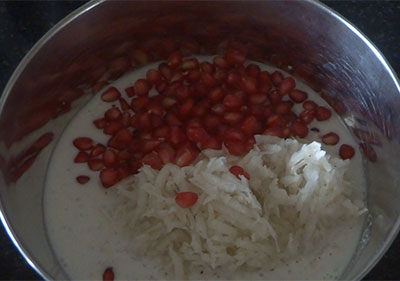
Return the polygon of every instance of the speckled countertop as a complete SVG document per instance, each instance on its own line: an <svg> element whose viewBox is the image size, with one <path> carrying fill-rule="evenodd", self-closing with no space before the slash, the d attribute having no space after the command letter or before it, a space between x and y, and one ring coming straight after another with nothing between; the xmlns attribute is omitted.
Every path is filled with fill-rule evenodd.
<svg viewBox="0 0 400 281"><path fill-rule="evenodd" d="M38 39L42 36L55 24L65 16L85 2L78 1L34 1L24 2L0 1L0 93L2 92L8 79L20 61ZM370 38L373 43L379 48L397 73L400 73L400 1L322 1L340 13L349 20ZM23 259L15 248L2 227L0 225L0 280L41 280L40 276L35 273ZM400 237L398 237L381 260L365 278L367 280L400 280Z"/></svg>

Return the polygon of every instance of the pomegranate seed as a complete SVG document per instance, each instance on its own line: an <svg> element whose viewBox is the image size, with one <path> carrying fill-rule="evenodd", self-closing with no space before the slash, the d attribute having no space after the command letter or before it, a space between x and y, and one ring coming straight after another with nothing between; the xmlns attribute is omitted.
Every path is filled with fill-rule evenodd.
<svg viewBox="0 0 400 281"><path fill-rule="evenodd" d="M132 174L136 174L141 167L142 167L143 163L142 164L142 159L138 158L134 158L129 161L129 167L130 171Z"/></svg>
<svg viewBox="0 0 400 281"><path fill-rule="evenodd" d="M210 137L208 138L202 142L201 143L201 148L202 150L206 149L210 149L219 150L222 148L222 142L217 139L218 138L212 137Z"/></svg>
<svg viewBox="0 0 400 281"><path fill-rule="evenodd" d="M201 68L204 74L205 73L212 74L215 70L215 69L214 65L213 65L208 62L202 62L200 65Z"/></svg>
<svg viewBox="0 0 400 281"><path fill-rule="evenodd" d="M271 78L272 82L274 86L279 87L283 80L284 79L282 73L278 71L276 71L272 73Z"/></svg>
<svg viewBox="0 0 400 281"><path fill-rule="evenodd" d="M144 65L148 63L150 59L149 60L149 56L145 51L138 49L136 50L135 50L132 56L133 58L134 63L137 65Z"/></svg>
<svg viewBox="0 0 400 281"><path fill-rule="evenodd" d="M164 78L169 81L171 79L172 75L172 71L170 67L165 63L163 63L159 65L159 70Z"/></svg>
<svg viewBox="0 0 400 281"><path fill-rule="evenodd" d="M128 129L124 128L118 131L113 138L109 140L108 146L120 150L125 149L131 141L133 137L131 132Z"/></svg>
<svg viewBox="0 0 400 281"><path fill-rule="evenodd" d="M303 110L299 116L300 120L306 124L309 124L314 120L315 116L314 112L313 111L309 111L305 110L304 112Z"/></svg>
<svg viewBox="0 0 400 281"><path fill-rule="evenodd" d="M154 85L156 85L162 80L162 76L159 70L151 69L147 71L146 76L148 82Z"/></svg>
<svg viewBox="0 0 400 281"><path fill-rule="evenodd" d="M146 97L138 97L131 100L131 106L134 112L139 112L144 110L150 102L150 99Z"/></svg>
<svg viewBox="0 0 400 281"><path fill-rule="evenodd" d="M141 114L138 116L137 127L142 130L146 131L150 131L152 127L151 118L151 114L150 114L146 112L146 113Z"/></svg>
<svg viewBox="0 0 400 281"><path fill-rule="evenodd" d="M135 92L134 93L134 89L133 87L129 87L125 89L125 92L128 97L130 97L134 96Z"/></svg>
<svg viewBox="0 0 400 281"><path fill-rule="evenodd" d="M340 147L339 152L340 157L344 160L346 159L350 159L354 156L355 152L354 148L351 146L346 144L342 144Z"/></svg>
<svg viewBox="0 0 400 281"><path fill-rule="evenodd" d="M283 128L282 133L283 138L289 138L291 136L291 132L292 133L290 128L286 127L287 128Z"/></svg>
<svg viewBox="0 0 400 281"><path fill-rule="evenodd" d="M181 105L180 109L180 113L182 116L186 116L190 114L195 104L194 100L192 99L188 99Z"/></svg>
<svg viewBox="0 0 400 281"><path fill-rule="evenodd" d="M303 103L303 107L304 109L309 111L313 111L317 110L318 105L315 102L308 100Z"/></svg>
<svg viewBox="0 0 400 281"><path fill-rule="evenodd" d="M242 76L244 77L241 77L240 86L241 84L241 89L248 94L255 94L257 91L257 81L255 78L246 76Z"/></svg>
<svg viewBox="0 0 400 281"><path fill-rule="evenodd" d="M161 117L164 115L164 108L159 104L155 102L153 102L147 106L147 111L148 113L157 115Z"/></svg>
<svg viewBox="0 0 400 281"><path fill-rule="evenodd" d="M105 112L104 117L107 121L115 121L120 119L122 115L120 109L116 107L114 107L109 109Z"/></svg>
<svg viewBox="0 0 400 281"><path fill-rule="evenodd" d="M127 166L122 166L124 167L120 167L117 169L118 175L118 177L120 180L125 178L132 174L130 170Z"/></svg>
<svg viewBox="0 0 400 281"><path fill-rule="evenodd" d="M241 179L241 175L245 177L246 179L250 180L250 176L249 175L242 167L238 166L232 166L229 170L232 174L236 176L240 181Z"/></svg>
<svg viewBox="0 0 400 281"><path fill-rule="evenodd" d="M187 59L183 60L181 67L184 70L194 70L199 68L199 63L197 59L193 58L189 59Z"/></svg>
<svg viewBox="0 0 400 281"><path fill-rule="evenodd" d="M213 114L209 114L205 116L203 120L204 124L204 126L208 129L216 129L222 122L221 118Z"/></svg>
<svg viewBox="0 0 400 281"><path fill-rule="evenodd" d="M196 204L196 203L198 200L198 196L196 193L192 192L181 192L176 195L175 200L176 204L180 206L182 208L189 208Z"/></svg>
<svg viewBox="0 0 400 281"><path fill-rule="evenodd" d="M215 79L211 74L207 73L202 73L201 80L204 85L208 88L210 89L216 86L217 85L217 81Z"/></svg>
<svg viewBox="0 0 400 281"><path fill-rule="evenodd" d="M82 163L87 162L89 158L89 154L85 152L81 151L76 155L76 157L74 159L74 163Z"/></svg>
<svg viewBox="0 0 400 281"><path fill-rule="evenodd" d="M184 85L179 85L176 90L176 97L182 101L184 101L189 98L191 94L188 86Z"/></svg>
<svg viewBox="0 0 400 281"><path fill-rule="evenodd" d="M259 87L259 92L266 95L267 93L268 95L272 88L272 82L268 81L264 81L266 82L260 82Z"/></svg>
<svg viewBox="0 0 400 281"><path fill-rule="evenodd" d="M165 126L164 127L160 127L155 129L153 132L153 136L156 138L168 138L170 132L170 128Z"/></svg>
<svg viewBox="0 0 400 281"><path fill-rule="evenodd" d="M267 118L267 119L266 123L268 127L276 127L278 126L282 128L286 126L287 125L287 121L282 115L274 114Z"/></svg>
<svg viewBox="0 0 400 281"><path fill-rule="evenodd" d="M156 89L158 93L164 93L164 90L165 92L168 86L168 83L165 81L160 81L160 82L156 84Z"/></svg>
<svg viewBox="0 0 400 281"><path fill-rule="evenodd" d="M253 104L257 105L258 104L262 104L267 100L267 96L263 94L252 94L254 95L250 95L249 100L250 103Z"/></svg>
<svg viewBox="0 0 400 281"><path fill-rule="evenodd" d="M238 86L241 79L240 75L236 72L229 72L227 77L226 80L227 85L231 87L236 87Z"/></svg>
<svg viewBox="0 0 400 281"><path fill-rule="evenodd" d="M138 79L134 84L134 90L136 95L139 96L147 96L151 88L151 86L147 80L143 79Z"/></svg>
<svg viewBox="0 0 400 281"><path fill-rule="evenodd" d="M110 122L103 130L104 134L110 135L114 135L117 131L123 127L123 125L121 123L113 121L114 122Z"/></svg>
<svg viewBox="0 0 400 281"><path fill-rule="evenodd" d="M173 98L169 97L165 97L162 101L162 106L167 109L169 109L173 107L176 103L177 101Z"/></svg>
<svg viewBox="0 0 400 281"><path fill-rule="evenodd" d="M182 125L182 123L174 114L170 113L169 112L166 116L166 120L168 125L171 126L178 126Z"/></svg>
<svg viewBox="0 0 400 281"><path fill-rule="evenodd" d="M276 91L271 91L269 94L269 100L270 100L272 104L276 104L280 102L282 98L280 94L275 90Z"/></svg>
<svg viewBox="0 0 400 281"><path fill-rule="evenodd" d="M99 118L101 119L97 119L93 121L93 125L94 124L96 128L101 129L105 128L105 127L107 123L105 119L103 118Z"/></svg>
<svg viewBox="0 0 400 281"><path fill-rule="evenodd" d="M114 168L106 168L100 171L100 179L103 186L103 187L108 188L114 185L118 182L119 177L118 172L119 171Z"/></svg>
<svg viewBox="0 0 400 281"><path fill-rule="evenodd" d="M184 132L178 127L171 127L170 132L170 142L174 145L178 145L178 144L183 142L186 140L186 136Z"/></svg>
<svg viewBox="0 0 400 281"><path fill-rule="evenodd" d="M141 146L141 152L142 150L145 154L146 153L150 152L156 149L161 143L161 141L156 139L151 139L147 140L143 140Z"/></svg>
<svg viewBox="0 0 400 281"><path fill-rule="evenodd" d="M94 171L98 171L104 168L104 164L102 160L93 158L88 160L88 165L90 169L90 170Z"/></svg>
<svg viewBox="0 0 400 281"><path fill-rule="evenodd" d="M224 114L224 120L229 124L234 125L241 121L243 117L243 114L239 112L228 112Z"/></svg>
<svg viewBox="0 0 400 281"><path fill-rule="evenodd" d="M128 152L132 153L136 153L140 152L142 146L142 142L138 139L134 139L128 144L127 148Z"/></svg>
<svg viewBox="0 0 400 281"><path fill-rule="evenodd" d="M162 168L163 164L159 156L156 152L154 152L154 151L150 153L145 155L143 158L143 164L151 166L154 169L159 170Z"/></svg>
<svg viewBox="0 0 400 281"><path fill-rule="evenodd" d="M200 118L206 114L208 107L208 102L204 100L204 102L199 102L192 110L192 115L196 117Z"/></svg>
<svg viewBox="0 0 400 281"><path fill-rule="evenodd" d="M264 117L264 110L270 107L266 107L259 105L252 105L249 107L248 114L251 115L255 116L257 120L262 120ZM272 115L272 111L271 109L271 113Z"/></svg>
<svg viewBox="0 0 400 281"><path fill-rule="evenodd" d="M266 71L262 71L258 76L258 79L260 83L266 83L264 82L271 83L272 83L271 78L271 77L270 73Z"/></svg>
<svg viewBox="0 0 400 281"><path fill-rule="evenodd" d="M252 136L248 138L245 144L245 146L246 152L250 151L252 148L253 150L253 148L256 143L254 136Z"/></svg>
<svg viewBox="0 0 400 281"><path fill-rule="evenodd" d="M181 82L179 81L183 80L184 77L182 73L178 71L177 71L173 73L171 79L170 78L170 83Z"/></svg>
<svg viewBox="0 0 400 281"><path fill-rule="evenodd" d="M193 83L194 83L200 80L201 76L201 72L198 70L190 70L186 76L185 78L188 82Z"/></svg>
<svg viewBox="0 0 400 281"><path fill-rule="evenodd" d="M104 145L100 144L96 144L98 145L94 146L92 150L91 149L90 157L93 158L98 156L104 153L106 149Z"/></svg>
<svg viewBox="0 0 400 281"><path fill-rule="evenodd" d="M103 155L102 160L103 158L103 162L106 167L112 167L119 163L119 159L117 158L117 154L112 150L106 150Z"/></svg>
<svg viewBox="0 0 400 281"><path fill-rule="evenodd" d="M175 156L175 152L173 148L169 145L164 143L165 144L161 144L157 149L157 152L163 164L165 164L173 162Z"/></svg>
<svg viewBox="0 0 400 281"><path fill-rule="evenodd" d="M231 95L226 95L223 101L223 103L224 107L228 110L236 110L240 108L243 104L240 98L234 95L230 94Z"/></svg>
<svg viewBox="0 0 400 281"><path fill-rule="evenodd" d="M259 66L254 64L249 64L246 68L246 72L249 76L254 78L258 78L259 75L261 71Z"/></svg>
<svg viewBox="0 0 400 281"><path fill-rule="evenodd" d="M78 137L80 138L76 138L73 142L73 145L78 149L82 151L88 150L92 148L93 140L91 138L85 137Z"/></svg>
<svg viewBox="0 0 400 281"><path fill-rule="evenodd" d="M80 184L82 184L82 185L87 183L90 179L90 177L81 175L81 176L76 177L76 181Z"/></svg>
<svg viewBox="0 0 400 281"><path fill-rule="evenodd" d="M282 129L279 127L270 127L272 128L267 128L263 133L263 135L275 136L281 138L285 137L284 136Z"/></svg>
<svg viewBox="0 0 400 281"><path fill-rule="evenodd" d="M292 106L293 108L293 103L289 101L283 101L279 103L275 106L275 113L280 114L286 114L290 112L291 112Z"/></svg>
<svg viewBox="0 0 400 281"><path fill-rule="evenodd" d="M240 65L244 63L246 59L246 57L245 53L235 49L229 48L231 49L228 49L225 55L225 59L228 64L233 65Z"/></svg>
<svg viewBox="0 0 400 281"><path fill-rule="evenodd" d="M294 135L299 137L301 138L305 138L308 134L308 129L307 125L300 121L295 121L292 125L292 130Z"/></svg>
<svg viewBox="0 0 400 281"><path fill-rule="evenodd" d="M318 121L322 121L327 120L331 117L332 113L328 108L321 106L319 106L316 111L316 115L315 116Z"/></svg>
<svg viewBox="0 0 400 281"><path fill-rule="evenodd" d="M131 109L128 103L124 98L120 98L119 100L121 109L123 110L121 111L125 111L124 112L129 110L130 109Z"/></svg>
<svg viewBox="0 0 400 281"><path fill-rule="evenodd" d="M244 134L239 130L234 128L229 128L225 133L224 137L224 141L238 141L242 142L245 141L246 138Z"/></svg>
<svg viewBox="0 0 400 281"><path fill-rule="evenodd" d="M283 96L290 93L295 87L296 85L295 80L291 77L285 77L287 78L283 79L279 85L279 89L278 91L281 96Z"/></svg>
<svg viewBox="0 0 400 281"><path fill-rule="evenodd" d="M129 160L132 156L130 152L125 150L121 150L123 151L119 151L117 155L118 159L123 160Z"/></svg>
<svg viewBox="0 0 400 281"><path fill-rule="evenodd" d="M209 136L207 132L201 127L189 127L186 132L188 139L194 142L202 142L206 140Z"/></svg>
<svg viewBox="0 0 400 281"><path fill-rule="evenodd" d="M289 93L289 97L296 103L300 103L304 102L307 98L308 97L307 93L304 92L299 90L293 90ZM304 108L304 103L303 106Z"/></svg>
<svg viewBox="0 0 400 281"><path fill-rule="evenodd" d="M372 162L376 162L377 160L377 155L375 151L371 145L366 143L362 143L361 142L360 147L364 154L367 158L368 160Z"/></svg>
<svg viewBox="0 0 400 281"><path fill-rule="evenodd" d="M261 124L258 122L256 117L254 116L247 116L242 122L240 126L241 131L245 133L247 135L253 135L260 132L261 130Z"/></svg>
<svg viewBox="0 0 400 281"><path fill-rule="evenodd" d="M111 87L105 91L101 96L101 99L106 102L113 102L119 99L121 96L120 92L115 87Z"/></svg>
<svg viewBox="0 0 400 281"><path fill-rule="evenodd" d="M187 121L186 126L186 128L195 127L202 127L202 125L201 120L197 118L192 118L194 119L189 119L191 120Z"/></svg>
<svg viewBox="0 0 400 281"><path fill-rule="evenodd" d="M225 111L225 108L223 104L218 104L214 105L211 107L211 111L216 114L219 115L223 115Z"/></svg>
<svg viewBox="0 0 400 281"><path fill-rule="evenodd" d="M321 138L323 143L329 145L336 145L339 141L339 137L336 133L330 132L331 133L326 134Z"/></svg>
<svg viewBox="0 0 400 281"><path fill-rule="evenodd" d="M225 70L219 69L215 71L213 75L214 79L218 82L216 83L223 83L225 80L227 76L227 72Z"/></svg>
<svg viewBox="0 0 400 281"><path fill-rule="evenodd" d="M102 277L103 279L103 281L114 281L114 275L112 267L108 267L110 268L107 268L104 272Z"/></svg>
<svg viewBox="0 0 400 281"><path fill-rule="evenodd" d="M191 164L196 160L198 152L193 149L195 148L187 147L182 147L176 152L176 156L175 157L174 162L177 166L182 167L187 166Z"/></svg>
<svg viewBox="0 0 400 281"><path fill-rule="evenodd" d="M180 51L176 51L169 56L167 62L168 60L168 66L172 67L173 68L177 68L181 65L182 61L182 55Z"/></svg>
<svg viewBox="0 0 400 281"><path fill-rule="evenodd" d="M235 156L239 156L243 155L246 151L246 147L245 146L242 142L236 141L226 141L228 142L224 142L225 147L226 147L230 154L234 155Z"/></svg>

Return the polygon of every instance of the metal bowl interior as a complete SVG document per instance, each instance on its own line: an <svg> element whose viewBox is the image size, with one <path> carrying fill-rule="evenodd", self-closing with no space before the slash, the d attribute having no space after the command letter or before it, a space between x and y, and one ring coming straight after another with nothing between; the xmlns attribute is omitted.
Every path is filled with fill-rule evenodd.
<svg viewBox="0 0 400 281"><path fill-rule="evenodd" d="M50 30L30 51L16 70L6 87L0 103L0 181L1 219L14 243L34 269L46 279L67 279L47 240L43 215L42 197L46 172L51 150L69 120L84 104L78 100L88 98L107 84L102 78L107 77L109 81L117 79L126 72L148 62L164 59L170 51L179 48L186 54L220 54L232 40L245 44L252 60L272 64L291 73L308 84L336 109L365 150L365 172L368 177L368 207L370 211L369 224L356 257L343 275L343 279L361 279L381 257L399 231L400 223L400 192L398 185L400 179L399 148L400 116L395 113L400 104L400 88L398 79L385 59L372 43L347 21L324 5L313 1L263 1L230 2L154 1L147 2L111 1L93 1L75 11ZM29 150L38 138L46 134L51 135L49 145L33 153Z"/></svg>

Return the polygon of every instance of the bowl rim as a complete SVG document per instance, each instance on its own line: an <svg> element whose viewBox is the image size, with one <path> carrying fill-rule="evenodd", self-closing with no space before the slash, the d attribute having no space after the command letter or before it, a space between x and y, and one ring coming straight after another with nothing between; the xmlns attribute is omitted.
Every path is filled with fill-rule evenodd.
<svg viewBox="0 0 400 281"><path fill-rule="evenodd" d="M11 76L6 85L0 98L0 112L2 112L9 94L15 83L27 65L45 43L51 39L54 35L75 19L108 0L92 0L73 11L62 19L44 34L27 53L18 65ZM390 76L398 92L400 93L400 81L394 70L381 52L369 38L342 15L325 4L317 0L306 0L304 1L318 8L335 18L349 29L369 47ZM2 203L2 198L0 195L0 219L4 228L14 245L31 268L45 280L52 280L53 278L47 271L34 260L32 256L25 248L22 242L17 236L12 227ZM361 271L354 276L352 280L361 280L379 261L391 245L398 234L400 230L400 214L386 239L374 256Z"/></svg>

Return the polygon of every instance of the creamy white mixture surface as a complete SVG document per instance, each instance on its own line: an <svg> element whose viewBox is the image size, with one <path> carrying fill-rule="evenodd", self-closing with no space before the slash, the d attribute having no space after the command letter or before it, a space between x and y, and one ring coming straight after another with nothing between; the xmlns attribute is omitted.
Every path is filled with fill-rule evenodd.
<svg viewBox="0 0 400 281"><path fill-rule="evenodd" d="M75 116L65 130L52 155L48 170L44 198L45 218L50 242L61 265L72 280L100 280L106 267L112 266L117 279L123 280L142 279L174 279L170 272L165 272L160 265L148 259L138 258L130 251L130 241L122 226L106 219L103 211L117 204L120 199L112 188L106 189L102 187L97 172L93 172L84 164L76 164L72 161L78 152L71 142L77 137L90 136L95 142L106 143L107 137L92 124L93 120L103 117L104 111L112 105L101 101L101 91ZM363 225L363 216L356 222L337 230L337 239L325 247L317 256L301 256L296 260L282 262L281 266L271 266L266 263L264 271L243 274L239 272L233 273L220 270L203 270L188 278L193 279L284 279L288 280L303 279L338 279L351 260L360 238ZM318 140L320 136L332 131L340 135L340 142L334 146L322 146L331 155L338 157L339 146L344 143L358 147L340 117L333 111L332 119L322 122L313 122L308 128L316 127L321 131L318 133L311 131L305 141ZM365 182L361 154L357 151L349 167L348 175L355 188L360 189L360 194L364 193ZM158 62L135 71L124 76L112 84L124 94L124 89L132 85L135 80L144 77L148 69L157 68ZM310 98L318 104L330 107L318 95L300 81L296 81L296 88L307 92ZM76 176L87 175L91 178L87 184L81 185L76 182ZM262 70L275 71L271 67L259 64ZM295 104L294 111L298 114L301 110L301 104ZM199 57L200 61L207 60L211 61L211 57Z"/></svg>

